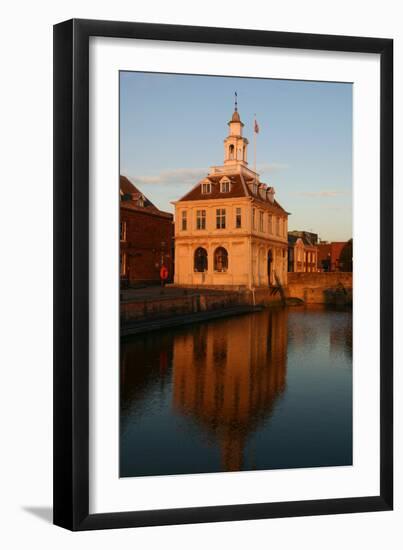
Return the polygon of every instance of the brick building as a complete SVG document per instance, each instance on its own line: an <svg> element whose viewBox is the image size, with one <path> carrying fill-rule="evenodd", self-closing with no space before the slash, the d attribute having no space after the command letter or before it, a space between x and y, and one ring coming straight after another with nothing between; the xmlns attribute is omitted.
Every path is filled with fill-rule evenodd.
<svg viewBox="0 0 403 550"><path fill-rule="evenodd" d="M318 244L318 266L321 271L328 272L343 271L348 272L352 272L352 240L345 242L322 242Z"/></svg>
<svg viewBox="0 0 403 550"><path fill-rule="evenodd" d="M318 248L317 246L318 238L317 234L305 231L290 231L288 234L288 272L316 272L318 269Z"/></svg>
<svg viewBox="0 0 403 550"><path fill-rule="evenodd" d="M168 267L169 279L173 278L173 215L160 210L124 176L120 176L120 276L122 286L130 286L136 284L154 284L160 282L160 269L162 265Z"/></svg>

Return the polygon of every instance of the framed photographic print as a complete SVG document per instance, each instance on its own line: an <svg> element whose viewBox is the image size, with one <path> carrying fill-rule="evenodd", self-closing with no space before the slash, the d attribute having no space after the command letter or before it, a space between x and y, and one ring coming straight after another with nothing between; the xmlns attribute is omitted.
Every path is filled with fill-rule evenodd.
<svg viewBox="0 0 403 550"><path fill-rule="evenodd" d="M389 510L393 507L393 282L392 107L393 43L391 39L351 37L72 19L54 26L54 524L73 530L81 530Z"/></svg>

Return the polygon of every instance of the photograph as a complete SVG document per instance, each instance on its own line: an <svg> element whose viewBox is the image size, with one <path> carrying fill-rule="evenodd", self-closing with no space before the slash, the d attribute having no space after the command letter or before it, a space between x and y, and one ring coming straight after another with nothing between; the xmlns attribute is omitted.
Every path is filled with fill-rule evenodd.
<svg viewBox="0 0 403 550"><path fill-rule="evenodd" d="M352 382L353 378L353 172L353 83L126 71L119 71L119 167L119 209L120 337L119 474L120 478L306 468L345 467L353 466Z"/></svg>

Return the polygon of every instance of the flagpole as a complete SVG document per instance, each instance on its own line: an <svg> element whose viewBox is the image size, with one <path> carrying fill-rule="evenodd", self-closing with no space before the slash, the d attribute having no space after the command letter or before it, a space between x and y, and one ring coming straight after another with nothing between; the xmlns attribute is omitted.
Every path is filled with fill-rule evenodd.
<svg viewBox="0 0 403 550"><path fill-rule="evenodd" d="M254 115L254 162L255 180L255 184L257 184L257 180L256 165L256 126L256 112Z"/></svg>

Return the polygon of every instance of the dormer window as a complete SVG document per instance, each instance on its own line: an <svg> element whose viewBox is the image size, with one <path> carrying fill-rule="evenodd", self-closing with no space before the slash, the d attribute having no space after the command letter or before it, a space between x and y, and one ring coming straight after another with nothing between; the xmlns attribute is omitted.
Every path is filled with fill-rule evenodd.
<svg viewBox="0 0 403 550"><path fill-rule="evenodd" d="M252 191L254 195L257 195L258 190L258 186L257 183L253 183L252 187Z"/></svg>
<svg viewBox="0 0 403 550"><path fill-rule="evenodd" d="M274 196L275 192L273 187L269 187L266 192L268 200L272 203L274 203Z"/></svg>
<svg viewBox="0 0 403 550"><path fill-rule="evenodd" d="M140 207L144 207L145 203L145 196L139 193L134 193L131 195L131 199L135 202L136 206Z"/></svg>
<svg viewBox="0 0 403 550"><path fill-rule="evenodd" d="M211 193L211 183L207 182L203 183L202 182L201 190L203 194L207 194Z"/></svg>
<svg viewBox="0 0 403 550"><path fill-rule="evenodd" d="M221 180L220 185L220 192L223 193L229 193L230 191L230 180L226 178L226 179Z"/></svg>

